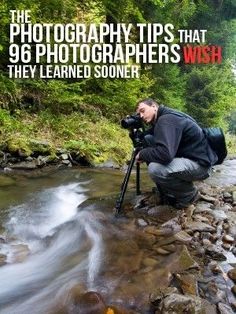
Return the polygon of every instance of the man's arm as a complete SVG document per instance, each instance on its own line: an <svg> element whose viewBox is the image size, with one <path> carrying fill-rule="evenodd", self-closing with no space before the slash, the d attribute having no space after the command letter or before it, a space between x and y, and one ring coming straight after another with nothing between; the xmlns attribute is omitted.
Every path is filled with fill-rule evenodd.
<svg viewBox="0 0 236 314"><path fill-rule="evenodd" d="M153 162L158 162L162 164L167 164L173 160L176 155L178 148L182 135L183 127L181 126L179 118L177 119L168 119L166 116L159 120L155 127L154 132L154 136L155 146L142 149L137 157L139 161L144 161L148 163Z"/></svg>

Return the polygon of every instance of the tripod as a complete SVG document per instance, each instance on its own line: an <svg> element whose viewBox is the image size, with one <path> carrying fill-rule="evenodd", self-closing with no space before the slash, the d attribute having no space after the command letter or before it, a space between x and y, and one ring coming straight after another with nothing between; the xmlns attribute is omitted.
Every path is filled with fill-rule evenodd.
<svg viewBox="0 0 236 314"><path fill-rule="evenodd" d="M135 162L135 158L138 153L142 148L143 146L143 140L141 139L141 135L143 138L143 133L138 130L134 130L132 129L130 133L130 136L133 142L134 147L132 153L130 162L123 181L121 186L121 190L118 198L116 202L115 210L115 216L118 216L120 213L125 194L130 176L134 162ZM136 194L139 195L141 194L140 187L140 165L138 162L136 165Z"/></svg>

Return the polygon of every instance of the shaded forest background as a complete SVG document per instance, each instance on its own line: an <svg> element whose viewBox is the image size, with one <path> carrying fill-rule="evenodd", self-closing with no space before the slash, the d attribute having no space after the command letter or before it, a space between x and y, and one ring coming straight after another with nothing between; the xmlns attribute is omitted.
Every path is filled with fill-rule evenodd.
<svg viewBox="0 0 236 314"><path fill-rule="evenodd" d="M213 126L220 125L227 133L228 148L231 152L235 152L236 140L236 7L236 0L184 0L180 1L166 0L123 0L117 1L101 0L4 0L0 4L0 130L0 150L29 156L33 153L34 149L31 139L46 140L50 145L52 158L58 146L70 151L78 151L93 164L112 159L121 164L129 157L131 145L127 131L121 129L119 123L121 118L134 111L135 103L140 99L151 97L169 106L186 112L193 116L203 126ZM173 64L157 64L149 65L141 64L141 77L137 79L97 79L92 77L87 79L48 80L38 79L9 79L7 68L8 63L9 29L10 17L9 13L10 9L31 10L31 18L34 22L43 23L138 23L173 23L176 31L180 29L207 29L207 44L223 46L223 64L210 65L202 64L197 65ZM160 36L159 43L164 40Z"/></svg>

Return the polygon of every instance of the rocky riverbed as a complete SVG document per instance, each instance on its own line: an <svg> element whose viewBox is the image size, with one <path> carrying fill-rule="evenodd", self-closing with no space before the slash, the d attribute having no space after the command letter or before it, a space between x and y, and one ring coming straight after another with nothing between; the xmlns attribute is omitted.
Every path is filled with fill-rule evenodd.
<svg viewBox="0 0 236 314"><path fill-rule="evenodd" d="M96 219L104 229L100 229L102 239L106 245L103 252L103 264L100 268L98 281L102 279L104 283L92 290L82 284L75 284L69 287L59 303L51 309L50 313L109 314L147 314L213 313L229 314L235 312L236 308L236 214L236 160L227 160L223 165L216 167L212 177L203 182L197 182L201 197L196 204L181 210L177 210L170 206L164 205L159 205L159 198L157 192L147 191L129 203L125 201L123 211L119 218L111 218L109 213L113 209L101 199L98 203L99 212L92 211L93 215L92 219ZM27 246L17 245L10 263L23 263L32 253ZM1 233L0 238L0 245L6 245L13 240ZM8 262L3 253L0 257L0 264L4 267ZM90 207L85 204L80 206L80 211L86 209ZM51 243L53 239L47 239L47 243ZM69 231L74 225L68 225ZM77 260L71 258L70 263ZM89 245L85 240L84 246ZM90 199L89 204L94 202Z"/></svg>

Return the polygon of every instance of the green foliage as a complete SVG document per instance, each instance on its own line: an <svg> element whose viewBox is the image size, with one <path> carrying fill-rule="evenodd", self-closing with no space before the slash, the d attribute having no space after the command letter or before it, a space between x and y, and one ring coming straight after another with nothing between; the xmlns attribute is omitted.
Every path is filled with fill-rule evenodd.
<svg viewBox="0 0 236 314"><path fill-rule="evenodd" d="M55 115L48 111L43 111L38 115L33 115L26 112L20 115L10 116L6 110L0 109L0 144L13 153L20 153L28 156L35 152L42 154L49 154L55 158L55 152L58 147L64 148L70 151L79 152L80 156L84 156L90 163L95 164L112 159L120 165L130 157L131 146L131 142L127 131L122 129L119 125L112 123L103 117L99 119L95 122L86 115L79 113L73 113L69 115Z"/></svg>
<svg viewBox="0 0 236 314"><path fill-rule="evenodd" d="M232 134L236 135L236 110L232 111L228 117L227 116L227 120L229 125L229 132Z"/></svg>
<svg viewBox="0 0 236 314"><path fill-rule="evenodd" d="M154 70L155 79L155 83L152 88L153 93L153 97L158 100L162 103L169 105L173 108L180 109L178 110L183 110L185 101L184 98L185 88L185 79L182 74L180 69L177 65L171 64L163 64L155 67Z"/></svg>
<svg viewBox="0 0 236 314"><path fill-rule="evenodd" d="M236 135L233 135L229 133L224 134L226 135L226 143L228 152L228 156L232 155L233 156L235 157L236 151Z"/></svg>
<svg viewBox="0 0 236 314"><path fill-rule="evenodd" d="M189 72L186 76L187 85L186 92L186 106L187 110L197 121L201 122L202 126L211 126L218 125L225 126L225 118L228 111L236 105L235 100L236 85L230 65L226 65L221 67L213 66L196 67Z"/></svg>
<svg viewBox="0 0 236 314"><path fill-rule="evenodd" d="M231 109L235 110L235 79L232 73L232 66L236 59L236 4L234 0L217 1L211 0L201 0L197 1L185 0L181 1L167 0L122 0L118 2L111 0L13 0L3 0L0 4L0 57L0 139L3 144L8 140L14 140L14 134L19 135L19 142L11 146L24 149L26 154L35 149L29 139L49 140L54 150L57 145L72 150L77 150L94 163L106 160L111 156L120 163L126 158L130 147L130 141L125 131L120 129L119 124L121 117L133 111L138 100L151 96L161 102L178 109L187 111L205 126L220 125L226 128L229 122L229 131L235 133L235 123L234 114L227 120L226 115ZM178 29L207 29L207 44L223 46L223 64L215 66L208 65L192 66L186 66L182 64L141 64L140 69L142 74L139 79L97 79L93 78L76 80L71 79L63 80L21 79L13 80L8 78L8 49L9 35L8 26L10 22L9 9L31 10L31 20L35 23L125 23L172 23L175 28L175 42L178 42ZM137 34L133 31L131 41L137 43ZM164 42L164 35L157 39L157 44Z"/></svg>
<svg viewBox="0 0 236 314"><path fill-rule="evenodd" d="M146 97L150 95L154 80L147 75L142 75L140 79L129 79L125 80L113 79L97 79L95 82L96 85L94 93L89 93L83 97L84 102L94 105L101 110L103 115L117 121L120 117L133 111L138 100Z"/></svg>

